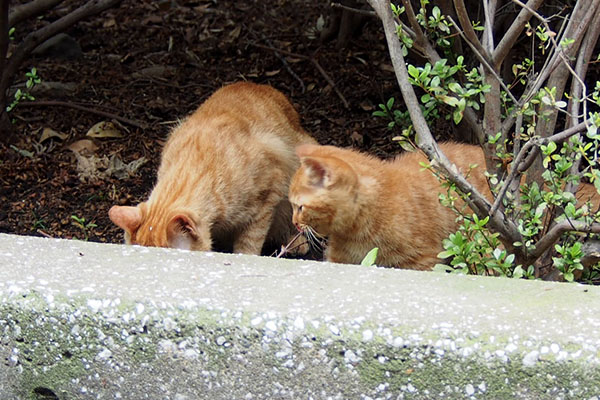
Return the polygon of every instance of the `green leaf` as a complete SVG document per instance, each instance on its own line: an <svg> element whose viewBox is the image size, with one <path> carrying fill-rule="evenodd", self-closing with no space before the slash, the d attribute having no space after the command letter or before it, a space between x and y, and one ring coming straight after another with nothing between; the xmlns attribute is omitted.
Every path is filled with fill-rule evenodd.
<svg viewBox="0 0 600 400"><path fill-rule="evenodd" d="M437 256L438 258L443 259L456 255L456 252L452 250L447 250L440 252Z"/></svg>
<svg viewBox="0 0 600 400"><path fill-rule="evenodd" d="M409 75L415 79L417 79L419 75L419 73L418 69L414 66L409 64L408 67L408 71Z"/></svg>
<svg viewBox="0 0 600 400"><path fill-rule="evenodd" d="M519 265L513 270L513 274L512 277L517 279L522 278L524 274L524 270L522 269L521 265Z"/></svg>
<svg viewBox="0 0 600 400"><path fill-rule="evenodd" d="M455 107L459 104L459 100L456 97L444 95L440 95L439 94L438 99L444 103L449 105L453 107Z"/></svg>
<svg viewBox="0 0 600 400"><path fill-rule="evenodd" d="M386 105L388 110L392 108L395 100L394 97L391 97L388 101Z"/></svg>
<svg viewBox="0 0 600 400"><path fill-rule="evenodd" d="M362 267L363 266L371 266L375 265L375 263L379 249L376 247L374 248L368 252L361 262Z"/></svg>
<svg viewBox="0 0 600 400"><path fill-rule="evenodd" d="M453 113L453 117L454 123L458 125L461 121L462 120L464 111L458 111L458 110Z"/></svg>

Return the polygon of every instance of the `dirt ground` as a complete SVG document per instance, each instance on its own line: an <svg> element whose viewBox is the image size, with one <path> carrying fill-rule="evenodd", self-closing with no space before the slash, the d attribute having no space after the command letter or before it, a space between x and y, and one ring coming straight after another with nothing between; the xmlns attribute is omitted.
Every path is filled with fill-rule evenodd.
<svg viewBox="0 0 600 400"><path fill-rule="evenodd" d="M174 123L192 111L215 90L225 84L240 80L270 84L287 95L300 113L304 126L320 143L356 147L383 157L389 157L401 151L386 127L387 121L371 116L377 105L399 94L379 22L375 19L368 21L361 34L344 49L338 49L335 42L321 43L318 38L319 21L329 13L328 2L289 0L238 2L230 0L208 1L180 1L124 0L120 6L78 24L67 32L80 44L82 56L67 60L56 55L34 56L23 66L22 76L34 66L42 82L35 93L36 103L19 105L12 114L20 138L13 146L0 146L0 232L106 242L122 242L122 233L108 220L107 211L114 204L136 204L146 198L153 185L164 139ZM60 9L32 23L38 28L64 14L67 9ZM92 127L101 122L109 122L100 129Z"/></svg>

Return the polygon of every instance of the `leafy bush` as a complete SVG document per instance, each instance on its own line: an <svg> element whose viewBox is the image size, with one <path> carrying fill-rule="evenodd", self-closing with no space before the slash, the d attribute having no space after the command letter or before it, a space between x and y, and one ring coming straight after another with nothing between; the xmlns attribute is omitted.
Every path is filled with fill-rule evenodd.
<svg viewBox="0 0 600 400"><path fill-rule="evenodd" d="M394 138L408 151L417 145L432 160L433 170L448 190L439 200L456 211L460 228L443 242L444 250L439 256L448 262L435 266L437 270L474 274L532 278L552 276L557 271L563 280L572 281L584 271L584 279L592 280L599 275L582 262L585 257L583 242L600 230L600 214L591 204L577 200L575 194L582 181L588 181L600 191L600 174L598 167L600 114L596 111L600 103L600 82L586 82L587 65L592 61L592 52L600 33L600 7L590 0L577 1L556 15L551 7L543 8L541 1L533 0L503 13L513 13L512 24L506 29L496 29L492 24L498 21L488 17L498 11L494 9L470 15L468 11L495 7L478 1L459 0L431 6L429 0L409 1L390 7L385 0L369 0L382 22L406 110L400 110L393 97L373 114L390 120L388 127L398 133ZM440 153L428 127L442 117L458 128L455 132L472 131L485 152L488 183L496 199L491 204L480 194L475 192L468 182ZM421 65L404 61L404 55L418 54L427 60ZM459 198L471 207L456 209ZM572 82L570 90L564 93L567 82ZM557 129L559 121L565 125L564 129ZM509 60L511 68L502 68ZM439 7L453 5L444 11Z"/></svg>

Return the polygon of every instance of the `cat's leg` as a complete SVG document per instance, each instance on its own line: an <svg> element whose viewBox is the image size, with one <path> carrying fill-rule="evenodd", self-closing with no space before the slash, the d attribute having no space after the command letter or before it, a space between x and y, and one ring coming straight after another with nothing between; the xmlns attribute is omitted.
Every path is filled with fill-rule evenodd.
<svg viewBox="0 0 600 400"><path fill-rule="evenodd" d="M417 259L416 262L403 266L403 267L416 270L427 271L432 270L435 265L444 261L433 255L431 256L423 256Z"/></svg>
<svg viewBox="0 0 600 400"><path fill-rule="evenodd" d="M256 213L254 219L240 231L233 243L233 252L238 253L260 255L264 243L267 237L267 234L272 223L276 202L265 202L265 204L256 210Z"/></svg>

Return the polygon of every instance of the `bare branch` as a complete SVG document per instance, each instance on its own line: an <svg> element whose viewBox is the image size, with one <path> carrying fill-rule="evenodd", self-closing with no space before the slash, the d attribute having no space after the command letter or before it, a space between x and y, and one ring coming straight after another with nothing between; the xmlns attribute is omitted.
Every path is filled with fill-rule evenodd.
<svg viewBox="0 0 600 400"><path fill-rule="evenodd" d="M482 43L483 47L487 50L485 54L491 54L494 48L493 31L494 20L495 12L497 4L497 0L484 0L483 3L485 19L484 39Z"/></svg>
<svg viewBox="0 0 600 400"><path fill-rule="evenodd" d="M416 36L415 45L422 49L428 59L433 63L434 63L441 59L441 58L437 52L433 47L421 29L411 4L410 0L402 0L410 25Z"/></svg>
<svg viewBox="0 0 600 400"><path fill-rule="evenodd" d="M590 29L587 31L580 48L574 72L575 78L572 83L571 93L571 97L567 111L571 116L568 122L569 126L575 126L579 121L579 105L583 102L584 109L583 116L587 118L587 112L585 104L586 92L586 87L584 81L589 63L591 59L596 44L600 35L600 13L596 13L590 25Z"/></svg>
<svg viewBox="0 0 600 400"><path fill-rule="evenodd" d="M321 74L328 83L334 90L344 105L347 110L349 108L349 104L344 96L333 80L325 70L321 66L315 58L301 54L291 52L281 49L270 46L266 46L254 43L251 44L256 47L261 48L293 57L303 59L311 62L315 67Z"/></svg>
<svg viewBox="0 0 600 400"><path fill-rule="evenodd" d="M494 50L492 57L492 63L498 70L502 63L517 40L524 28L526 24L530 19L533 14L531 10L537 10L543 2L545 0L529 0L526 5L523 3L523 7L508 30L504 35Z"/></svg>
<svg viewBox="0 0 600 400"><path fill-rule="evenodd" d="M487 217L491 205L484 196L480 193L459 173L457 168L451 163L441 151L433 138L425 120L421 113L418 100L410 83L401 47L397 37L392 14L387 0L368 0L377 13L382 21L389 50L399 86L414 126L417 136L419 148L425 152L434 167L456 184L458 189L464 193L471 193L467 201L472 210L480 217ZM522 238L515 224L507 219L501 212L490 216L490 227L500 234L506 247L509 252L523 252L512 244Z"/></svg>
<svg viewBox="0 0 600 400"><path fill-rule="evenodd" d="M475 48L480 55L487 60L490 58L489 52L485 50L480 41L473 27L464 3L464 0L455 0L454 3L455 8L460 25L463 31L466 38L465 41ZM461 31L453 20L452 22L456 27L459 32Z"/></svg>
<svg viewBox="0 0 600 400"><path fill-rule="evenodd" d="M586 33L586 35L579 50L579 54L575 68L575 76L572 81L571 90L571 94L567 111L570 116L565 123L567 127L576 125L580 120L579 112L580 104L583 104L583 118L587 117L587 96L585 83L583 81L596 44L600 35L600 13L597 13L591 23L590 28ZM581 158L576 158L569 171L569 175L578 175L581 162ZM577 190L578 184L574 183L568 182L564 190L573 193Z"/></svg>
<svg viewBox="0 0 600 400"><path fill-rule="evenodd" d="M5 62L8 49L9 37L8 30L9 32L8 22L7 24L8 18L9 0L0 0L0 71L4 71ZM4 96L1 93L0 98Z"/></svg>
<svg viewBox="0 0 600 400"><path fill-rule="evenodd" d="M377 14L373 11L365 10L351 7L344 5L340 3L333 2L329 5L333 8L337 8L348 11L358 14L370 17L377 17Z"/></svg>
<svg viewBox="0 0 600 400"><path fill-rule="evenodd" d="M28 107L35 107L54 106L72 108L81 111L97 115L108 118L142 129L146 129L148 127L142 122L117 115L116 114L86 107L78 104L62 101L37 101L29 102L21 102L17 104L17 108Z"/></svg>
<svg viewBox="0 0 600 400"><path fill-rule="evenodd" d="M529 159L531 154L530 151L535 151L534 147L538 147L542 145L546 145L551 142L560 143L577 134L587 129L592 120L588 119L580 123L575 126L553 135L542 138L534 138L528 141L519 152L512 164L513 166L490 210L490 214L494 214L498 210L507 191L513 180L519 175L527 169L531 161Z"/></svg>
<svg viewBox="0 0 600 400"><path fill-rule="evenodd" d="M580 221L565 220L558 223L551 228L546 235L539 240L535 245L535 249L531 253L532 257L538 258L555 243L559 239L561 235L567 232L596 233L600 233L600 224L595 223L590 225Z"/></svg>
<svg viewBox="0 0 600 400"><path fill-rule="evenodd" d="M13 27L19 23L27 19L41 15L47 11L53 8L65 0L35 0L30 2L14 7L8 18L8 26Z"/></svg>
<svg viewBox="0 0 600 400"><path fill-rule="evenodd" d="M486 69L486 71L491 73L499 83L502 88L503 88L514 103L517 104L518 100L515 98L510 90L503 81L496 71L492 68L484 54L479 51L474 44L468 38L464 36L459 27L454 20L450 16L448 18L455 28L459 34L471 48L476 56L482 64Z"/></svg>
<svg viewBox="0 0 600 400"><path fill-rule="evenodd" d="M417 20L409 0L406 0L405 8L411 24L414 31L406 27L402 24L404 30L413 34L411 35L415 40L414 46L423 52L425 57L433 64L441 59L440 56L423 33ZM464 120L475 134L479 143L483 143L485 140L485 136L481 128L477 115L471 107L465 109L464 114Z"/></svg>
<svg viewBox="0 0 600 400"><path fill-rule="evenodd" d="M11 56L2 72L2 76L0 82L0 92L7 89L10 81L22 63L38 45L56 34L65 30L79 21L87 17L98 13L119 3L121 0L91 0L79 8L46 26L27 35L24 40Z"/></svg>

